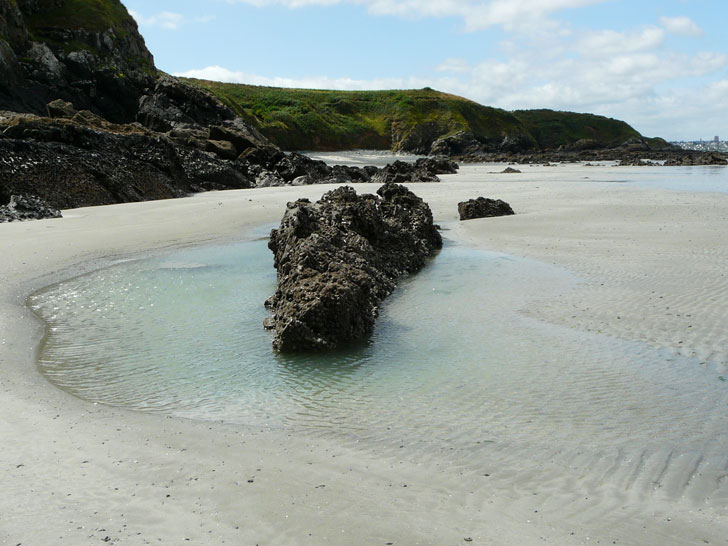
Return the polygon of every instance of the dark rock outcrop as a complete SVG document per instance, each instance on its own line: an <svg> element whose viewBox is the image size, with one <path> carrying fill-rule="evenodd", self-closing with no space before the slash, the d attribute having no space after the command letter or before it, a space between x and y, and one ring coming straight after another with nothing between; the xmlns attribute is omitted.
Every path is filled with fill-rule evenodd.
<svg viewBox="0 0 728 546"><path fill-rule="evenodd" d="M480 144L471 133L462 131L454 134L437 139L431 146L430 155L436 155L450 157L465 156L480 149Z"/></svg>
<svg viewBox="0 0 728 546"><path fill-rule="evenodd" d="M125 123L133 121L137 114L139 98L147 87L153 86L156 76L153 57L147 48L134 20L118 0L100 0L86 7L79 7L66 0L56 0L52 2L0 0L0 108L43 115L47 104L57 98L73 103L77 108L90 110L114 122Z"/></svg>
<svg viewBox="0 0 728 546"><path fill-rule="evenodd" d="M243 173L247 166L220 159L215 155L192 148L181 148L164 136L137 125L123 125L111 124L89 112L77 112L71 119L59 118L53 119L26 114L3 113L0 118L0 193L11 194L37 195L54 207L65 208L178 197L197 191L251 187L251 182Z"/></svg>
<svg viewBox="0 0 728 546"><path fill-rule="evenodd" d="M0 204L0 223L7 222L41 219L58 218L62 217L61 211L50 206L38 197L29 195L11 195L8 204Z"/></svg>
<svg viewBox="0 0 728 546"><path fill-rule="evenodd" d="M414 164L416 170L423 170L434 175L445 174L455 174L458 172L459 166L456 162L448 158L442 157L426 157L426 158L418 158Z"/></svg>
<svg viewBox="0 0 728 546"><path fill-rule="evenodd" d="M479 197L478 198L458 203L458 209L460 220L466 220L478 218L514 215L515 213L509 204L499 199L494 199Z"/></svg>
<svg viewBox="0 0 728 546"><path fill-rule="evenodd" d="M278 286L274 295L266 301L266 307L272 310L273 316L266 321L266 328L275 329L274 349L281 351L311 351L328 350L365 340L371 335L381 301L393 291L400 276L418 271L425 263L426 258L442 246L442 240L433 222L429 206L402 185L387 184L378 189L378 195L357 195L353 188L345 186L327 193L316 204L304 199L289 203L279 228L271 232L269 247L274 252L274 264L277 270Z"/></svg>
<svg viewBox="0 0 728 546"><path fill-rule="evenodd" d="M713 152L701 153L693 153L687 153L679 157L670 158L665 162L665 166L689 166L712 165L724 165L728 164L728 155Z"/></svg>
<svg viewBox="0 0 728 546"><path fill-rule="evenodd" d="M420 158L416 162L412 163L397 160L393 163L387 165L372 176L371 181L379 184L399 183L440 182L438 174L451 174L457 172L458 166L456 162L443 158Z"/></svg>

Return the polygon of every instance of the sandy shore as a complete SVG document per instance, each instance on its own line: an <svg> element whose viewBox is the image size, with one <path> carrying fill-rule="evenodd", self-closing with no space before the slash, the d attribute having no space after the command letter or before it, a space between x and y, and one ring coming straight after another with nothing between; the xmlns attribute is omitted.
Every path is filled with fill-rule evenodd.
<svg viewBox="0 0 728 546"><path fill-rule="evenodd" d="M422 464L412 457L383 455L321 440L286 436L278 432L160 417L82 402L49 384L35 368L35 351L44 329L23 304L33 290L122 258L177 245L245 237L258 225L279 220L286 202L303 196L315 199L330 186L214 192L180 200L69 210L64 219L0 225L0 367L0 433L6 444L0 454L0 544L186 544L405 544L728 544L725 485L728 467L716 470L700 495L686 485L699 480L685 470L686 487L668 496L602 486L594 498L586 487L595 476L566 471L557 481L532 489L539 476L519 474L518 460L494 471L503 478L490 481L447 464ZM666 348L728 371L728 244L725 236L728 217L728 194L671 192L583 180L588 167L527 168L522 175L493 175L493 167L470 166L438 183L411 187L431 205L437 222L452 224L447 237L480 247L552 263L574 273L582 280L563 295L533 301L527 312L539 320ZM502 198L513 204L518 216L457 223L456 202L479 195ZM374 191L374 186L357 186L357 191ZM626 469L639 474L639 461Z"/></svg>

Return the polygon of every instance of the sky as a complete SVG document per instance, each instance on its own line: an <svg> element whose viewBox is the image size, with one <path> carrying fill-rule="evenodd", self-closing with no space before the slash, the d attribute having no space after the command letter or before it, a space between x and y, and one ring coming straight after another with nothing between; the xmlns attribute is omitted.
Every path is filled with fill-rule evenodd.
<svg viewBox="0 0 728 546"><path fill-rule="evenodd" d="M539 108L594 113L627 121L645 136L660 136L669 140L728 139L728 0L122 0L137 21L158 68L171 74L255 85L336 89L402 89L430 87L469 98L480 103L509 110Z"/></svg>

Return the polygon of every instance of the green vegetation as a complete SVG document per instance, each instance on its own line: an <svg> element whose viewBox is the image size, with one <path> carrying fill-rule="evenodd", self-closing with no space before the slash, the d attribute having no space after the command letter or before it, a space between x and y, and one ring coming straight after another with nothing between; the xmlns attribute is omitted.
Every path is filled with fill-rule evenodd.
<svg viewBox="0 0 728 546"><path fill-rule="evenodd" d="M521 123L509 112L484 106L460 97L443 93L427 88L418 90L366 91L343 91L287 89L186 79L186 82L210 90L237 113L258 127L270 139L284 149L332 150L362 148L377 149L398 149L408 139L427 139L428 135L442 136L465 130L482 140L501 139L505 133L524 133Z"/></svg>
<svg viewBox="0 0 728 546"><path fill-rule="evenodd" d="M513 112L524 124L542 149L552 149L584 139L595 140L607 146L615 146L633 138L641 138L640 134L625 122L592 114L580 114L568 112L541 109L539 110L520 110Z"/></svg>
<svg viewBox="0 0 728 546"><path fill-rule="evenodd" d="M241 116L256 126L270 139L282 148L290 150L335 150L360 148L379 149L414 149L423 141L427 147L434 139L461 131L471 132L483 144L499 144L506 135L533 143L535 148L551 149L583 139L592 139L609 146L617 145L631 138L639 138L640 134L624 122L596 115L540 110L510 112L485 106L463 98L429 89L380 91L345 91L288 89L185 79L187 83L208 89Z"/></svg>
<svg viewBox="0 0 728 546"><path fill-rule="evenodd" d="M47 0L40 0L39 9L25 20L29 28L38 31L56 29L81 29L96 32L112 29L118 34L126 32L130 23L135 24L126 9L119 0Z"/></svg>

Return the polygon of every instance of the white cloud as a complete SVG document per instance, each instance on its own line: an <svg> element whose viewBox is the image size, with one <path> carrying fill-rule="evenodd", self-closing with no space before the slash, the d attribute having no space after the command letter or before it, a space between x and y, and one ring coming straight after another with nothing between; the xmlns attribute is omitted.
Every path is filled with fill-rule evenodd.
<svg viewBox="0 0 728 546"><path fill-rule="evenodd" d="M467 61L463 59L453 58L448 58L439 65L435 67L435 70L439 72L466 73L471 71L472 67Z"/></svg>
<svg viewBox="0 0 728 546"><path fill-rule="evenodd" d="M689 36L703 36L703 31L694 21L689 18L684 16L678 17L661 17L660 22L668 32L680 35Z"/></svg>
<svg viewBox="0 0 728 546"><path fill-rule="evenodd" d="M590 57L609 57L620 54L652 50L660 46L664 42L665 34L664 30L655 26L650 26L631 33L608 30L595 31L584 33L575 45L577 50Z"/></svg>
<svg viewBox="0 0 728 546"><path fill-rule="evenodd" d="M130 14L140 26L158 26L165 29L172 30L176 30L184 24L191 22L196 23L204 23L212 21L216 18L210 15L198 17L190 19L179 13L165 11L151 16L145 16L133 10L129 10Z"/></svg>
<svg viewBox="0 0 728 546"><path fill-rule="evenodd" d="M174 74L176 76L234 83L243 83L253 85L294 88L317 89L354 90L370 90L416 88L427 86L427 80L419 78L383 78L368 80L362 80L350 78L332 78L324 76L313 76L301 78L275 77L269 77L238 71L234 71L218 66L211 66L200 69L192 70Z"/></svg>
<svg viewBox="0 0 728 546"><path fill-rule="evenodd" d="M609 0L226 0L230 3L244 3L258 7L275 6L285 6L293 9L311 6L328 6L340 4L354 4L366 7L370 13L377 15L392 15L410 18L433 17L458 17L464 20L466 28L472 31L500 25L510 28L529 26L555 12L603 3Z"/></svg>

